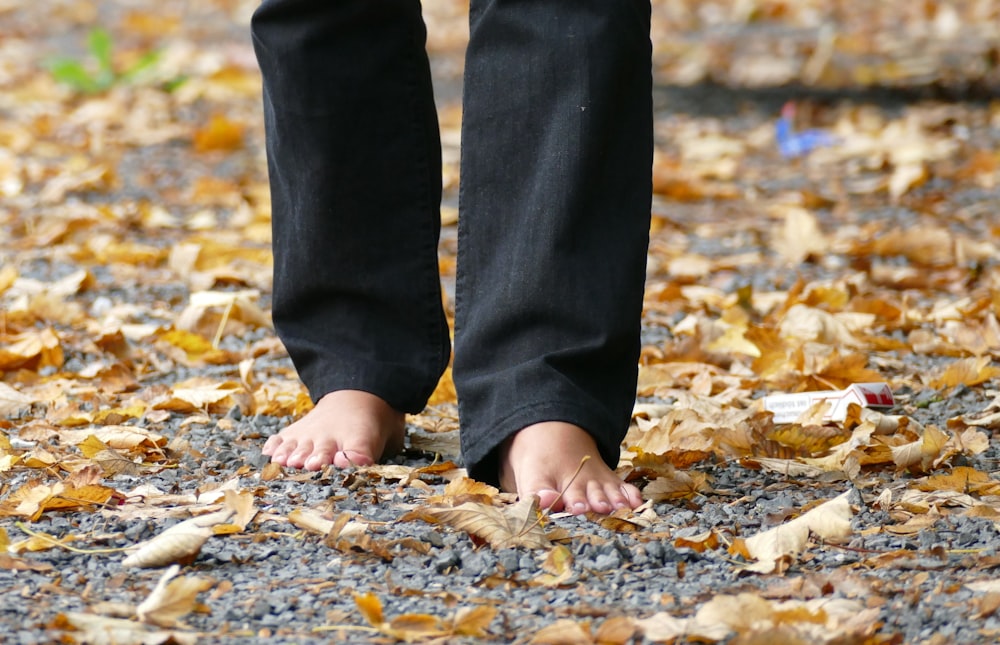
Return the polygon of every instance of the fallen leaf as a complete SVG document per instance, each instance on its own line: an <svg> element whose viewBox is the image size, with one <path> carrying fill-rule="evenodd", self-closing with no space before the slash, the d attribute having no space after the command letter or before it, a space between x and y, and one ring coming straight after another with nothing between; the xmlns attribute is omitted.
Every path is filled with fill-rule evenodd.
<svg viewBox="0 0 1000 645"><path fill-rule="evenodd" d="M190 563L196 558L205 542L214 535L212 527L227 521L233 514L232 510L227 509L217 512L191 518L169 528L153 538L136 546L136 550L121 562L123 567L156 568L176 563Z"/></svg>
<svg viewBox="0 0 1000 645"><path fill-rule="evenodd" d="M136 615L140 621L162 627L172 627L183 626L179 619L192 611L195 607L198 594L212 588L215 583L210 579L199 577L176 577L180 569L179 565L174 565L165 571L150 594L136 609Z"/></svg>
<svg viewBox="0 0 1000 645"><path fill-rule="evenodd" d="M419 510L421 520L425 517L441 522L480 538L496 549L519 547L531 549L540 549L550 547L550 542L541 525L536 496L519 501L514 505L502 508L475 502L467 502L453 508L427 507Z"/></svg>
<svg viewBox="0 0 1000 645"><path fill-rule="evenodd" d="M823 503L792 520L746 539L746 546L749 552L758 562L749 566L748 570L760 573L770 573L775 570L779 559L786 557L795 557L804 550L811 533L828 540L844 538L850 535L852 531L850 521L853 514L849 500L850 490Z"/></svg>
<svg viewBox="0 0 1000 645"><path fill-rule="evenodd" d="M4 416L11 417L16 416L27 410L31 407L32 401L31 397L24 394L4 383L0 381L0 416Z"/></svg>

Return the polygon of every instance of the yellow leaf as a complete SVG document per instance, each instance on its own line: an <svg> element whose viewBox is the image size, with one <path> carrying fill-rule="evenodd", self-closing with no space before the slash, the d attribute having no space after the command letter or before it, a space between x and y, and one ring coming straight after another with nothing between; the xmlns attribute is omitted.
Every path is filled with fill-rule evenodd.
<svg viewBox="0 0 1000 645"><path fill-rule="evenodd" d="M232 121L221 115L214 115L205 127L195 132L194 137L194 147L197 152L204 152L218 150L234 150L242 147L245 127L243 124Z"/></svg>
<svg viewBox="0 0 1000 645"><path fill-rule="evenodd" d="M790 205L781 205L774 208L775 214L784 216L784 225L775 235L773 244L778 253L790 264L795 265L799 264L810 257L822 258L830 245L821 230L818 218L811 212L801 207Z"/></svg>
<svg viewBox="0 0 1000 645"><path fill-rule="evenodd" d="M88 458L92 458L99 453L109 450L109 446L94 435L88 435L86 439L85 439L77 445L83 455Z"/></svg>
<svg viewBox="0 0 1000 645"><path fill-rule="evenodd" d="M569 548L563 545L556 545L549 553L541 568L546 572L533 579L533 583L549 587L553 587L558 586L573 576L573 565L574 559L572 553Z"/></svg>
<svg viewBox="0 0 1000 645"><path fill-rule="evenodd" d="M494 607L479 606L472 608L461 608L456 614L452 622L452 630L455 635L485 639L489 637L488 627L498 613Z"/></svg>
<svg viewBox="0 0 1000 645"><path fill-rule="evenodd" d="M371 593L364 594L354 594L354 598L355 604L366 620L369 624L375 627L379 627L385 622L383 614L382 604L378 597Z"/></svg>
<svg viewBox="0 0 1000 645"><path fill-rule="evenodd" d="M28 538L8 545L4 550L17 554L27 552L39 552L49 550L60 546L65 545L78 539L75 535L69 534L59 538L43 532L37 532L37 534Z"/></svg>
<svg viewBox="0 0 1000 645"><path fill-rule="evenodd" d="M1000 376L1000 368L993 366L990 356L981 356L979 357L971 357L957 360L950 365L936 378L929 383L932 388L950 388L958 385L975 386Z"/></svg>
<svg viewBox="0 0 1000 645"><path fill-rule="evenodd" d="M434 406L447 403L456 403L457 397L453 380L451 367L447 367L440 379L427 404L429 406Z"/></svg>
<svg viewBox="0 0 1000 645"><path fill-rule="evenodd" d="M99 452L93 456L93 461L101 467L107 477L114 477L121 474L131 476L135 476L154 468L145 464L137 463L113 449L107 449Z"/></svg>
<svg viewBox="0 0 1000 645"><path fill-rule="evenodd" d="M697 535L689 537L679 537L675 539L674 544L675 548L689 548L698 553L703 553L707 550L713 550L718 548L719 544L718 534L711 529Z"/></svg>
<svg viewBox="0 0 1000 645"><path fill-rule="evenodd" d="M72 445L79 445L90 437L94 437L105 444L107 448L126 451L132 451L140 448L150 450L160 448L166 445L167 439L159 434L138 426L110 425L82 430L60 430L59 435L60 440Z"/></svg>

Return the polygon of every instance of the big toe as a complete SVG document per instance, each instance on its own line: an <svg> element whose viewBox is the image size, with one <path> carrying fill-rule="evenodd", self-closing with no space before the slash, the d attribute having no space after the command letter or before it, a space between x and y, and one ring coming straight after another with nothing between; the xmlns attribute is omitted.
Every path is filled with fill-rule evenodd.
<svg viewBox="0 0 1000 645"><path fill-rule="evenodd" d="M360 466L369 466L375 463L375 459L368 452L351 449L345 449L337 452L333 460L334 465L340 468L346 468Z"/></svg>

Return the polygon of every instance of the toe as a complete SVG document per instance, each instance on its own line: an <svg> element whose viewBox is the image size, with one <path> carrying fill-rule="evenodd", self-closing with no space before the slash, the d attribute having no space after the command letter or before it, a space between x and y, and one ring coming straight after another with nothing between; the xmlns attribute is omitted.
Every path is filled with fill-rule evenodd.
<svg viewBox="0 0 1000 645"><path fill-rule="evenodd" d="M313 453L313 442L309 440L305 440L296 444L295 449L288 456L286 460L286 465L293 468L302 468L307 460Z"/></svg>
<svg viewBox="0 0 1000 645"><path fill-rule="evenodd" d="M604 484L604 495L613 510L628 508L633 508L631 501L625 491L625 485L615 482Z"/></svg>
<svg viewBox="0 0 1000 645"><path fill-rule="evenodd" d="M272 457L271 461L280 465L286 466L290 455L295 451L297 444L294 440L284 440L278 439L272 450L271 457Z"/></svg>
<svg viewBox="0 0 1000 645"><path fill-rule="evenodd" d="M573 487L564 492L563 501L564 510L574 515L578 515L586 513L591 510L588 500L585 488L581 488Z"/></svg>
<svg viewBox="0 0 1000 645"><path fill-rule="evenodd" d="M640 490L635 486L631 484L621 484L619 488L626 500L628 507L634 509L642 505L644 500L643 499Z"/></svg>
<svg viewBox="0 0 1000 645"><path fill-rule="evenodd" d="M328 465L334 463L336 452L335 448L333 449L316 447L309 457L305 461L303 466L306 470L315 471L321 470Z"/></svg>
<svg viewBox="0 0 1000 645"><path fill-rule="evenodd" d="M588 483L587 488L587 501L591 511L601 514L609 514L613 509L612 503L608 498L603 485L593 481Z"/></svg>
<svg viewBox="0 0 1000 645"><path fill-rule="evenodd" d="M333 464L339 468L348 468L354 466L369 466L375 463L374 458L360 451L354 450L346 449L337 452L334 457Z"/></svg>
<svg viewBox="0 0 1000 645"><path fill-rule="evenodd" d="M283 442L282 438L276 434L269 437L262 448L262 454L272 457Z"/></svg>
<svg viewBox="0 0 1000 645"><path fill-rule="evenodd" d="M557 490L544 488L533 494L538 497L539 509L558 512L564 509L564 503ZM524 499L527 495L519 495L519 498Z"/></svg>

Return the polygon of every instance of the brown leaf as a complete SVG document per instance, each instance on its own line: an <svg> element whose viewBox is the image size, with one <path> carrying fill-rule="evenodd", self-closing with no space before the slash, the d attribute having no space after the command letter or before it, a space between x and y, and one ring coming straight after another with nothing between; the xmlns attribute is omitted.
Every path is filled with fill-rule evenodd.
<svg viewBox="0 0 1000 645"><path fill-rule="evenodd" d="M453 508L428 507L420 510L422 514L453 527L465 531L482 539L496 549L519 547L534 549L548 548L550 542L541 525L536 497L531 497L505 508L473 502L467 502Z"/></svg>

